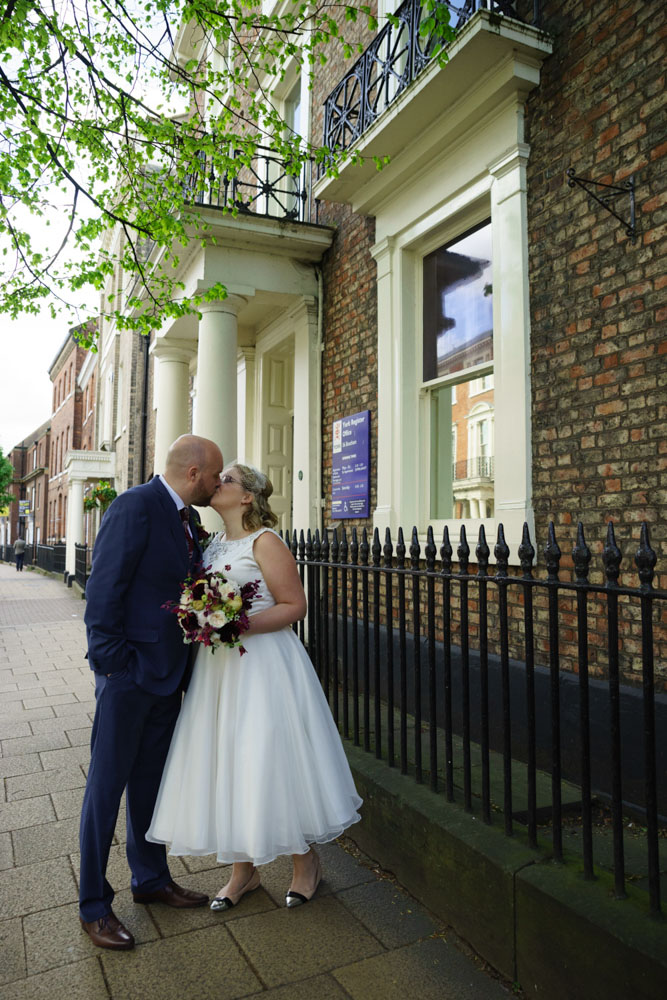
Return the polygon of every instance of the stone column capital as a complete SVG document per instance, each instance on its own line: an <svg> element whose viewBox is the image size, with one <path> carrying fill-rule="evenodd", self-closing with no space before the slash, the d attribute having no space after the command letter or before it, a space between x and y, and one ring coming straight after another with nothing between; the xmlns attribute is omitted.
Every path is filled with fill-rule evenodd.
<svg viewBox="0 0 667 1000"><path fill-rule="evenodd" d="M288 318L298 324L305 323L313 326L317 324L318 308L318 301L315 296L303 295L288 313Z"/></svg>
<svg viewBox="0 0 667 1000"><path fill-rule="evenodd" d="M513 170L518 166L525 167L529 159L530 153L530 146L526 143L518 142L515 146L508 150L498 159L488 165L489 172L495 177L499 178Z"/></svg>
<svg viewBox="0 0 667 1000"><path fill-rule="evenodd" d="M249 300L247 296L236 294L230 294L224 299L211 302L203 303L198 307L198 311L203 315L214 313L227 313L236 317L241 309L247 304Z"/></svg>
<svg viewBox="0 0 667 1000"><path fill-rule="evenodd" d="M156 339L151 345L148 352L152 354L160 361L169 361L189 364L196 354L196 342L189 341L164 337Z"/></svg>
<svg viewBox="0 0 667 1000"><path fill-rule="evenodd" d="M392 255L395 248L396 242L394 237L385 237L380 240L370 248L371 256L375 259L377 267L377 275L379 279L390 273L392 265Z"/></svg>

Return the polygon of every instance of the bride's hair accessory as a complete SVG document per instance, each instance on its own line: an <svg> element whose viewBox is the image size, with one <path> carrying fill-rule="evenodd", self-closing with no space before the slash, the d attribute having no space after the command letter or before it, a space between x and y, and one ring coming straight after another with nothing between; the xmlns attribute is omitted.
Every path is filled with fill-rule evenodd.
<svg viewBox="0 0 667 1000"><path fill-rule="evenodd" d="M268 501L273 492L273 485L265 473L253 466L236 461L232 467L238 471L241 485L244 491L251 494L253 498L243 514L243 527L249 531L255 531L262 527L268 527L273 528L278 522L278 518L272 510Z"/></svg>

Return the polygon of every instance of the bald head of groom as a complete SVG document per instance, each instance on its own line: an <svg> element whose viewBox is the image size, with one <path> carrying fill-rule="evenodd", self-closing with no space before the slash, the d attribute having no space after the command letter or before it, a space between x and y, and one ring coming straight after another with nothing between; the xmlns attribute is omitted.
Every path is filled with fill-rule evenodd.
<svg viewBox="0 0 667 1000"><path fill-rule="evenodd" d="M181 498L186 505L209 506L212 497L220 485L220 477L223 467L223 457L220 449L212 440L195 435L187 434L179 437L170 446L165 463L164 478L171 487Z"/></svg>

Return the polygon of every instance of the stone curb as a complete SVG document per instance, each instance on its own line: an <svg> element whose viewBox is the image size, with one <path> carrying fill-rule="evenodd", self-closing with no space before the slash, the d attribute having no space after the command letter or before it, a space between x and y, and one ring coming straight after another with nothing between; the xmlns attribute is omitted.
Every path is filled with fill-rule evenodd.
<svg viewBox="0 0 667 1000"><path fill-rule="evenodd" d="M452 926L489 963L523 988L527 995L554 1000L664 1000L667 977L667 921L650 919L646 895L629 886L627 901L613 899L611 875L601 871L594 883L583 881L580 861L573 859L560 866L530 847L521 831L510 838L454 804L346 742L345 748L359 793L365 800L362 822L349 833L362 850L381 861L424 905Z"/></svg>

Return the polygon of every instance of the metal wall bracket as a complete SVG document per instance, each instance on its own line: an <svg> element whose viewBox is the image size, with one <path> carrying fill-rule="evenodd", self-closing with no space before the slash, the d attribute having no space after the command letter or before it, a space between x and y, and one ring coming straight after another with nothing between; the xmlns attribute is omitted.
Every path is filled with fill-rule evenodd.
<svg viewBox="0 0 667 1000"><path fill-rule="evenodd" d="M575 175L574 168L570 167L567 171L568 185L571 189L577 186L581 187L592 199L603 207L623 225L627 236L635 243L637 239L637 232L635 224L635 188L634 179L632 175L621 185L613 185L584 178ZM630 221L628 222L617 213L611 206L614 200L624 195L630 195ZM610 193L603 195L596 194L592 187L607 189Z"/></svg>

